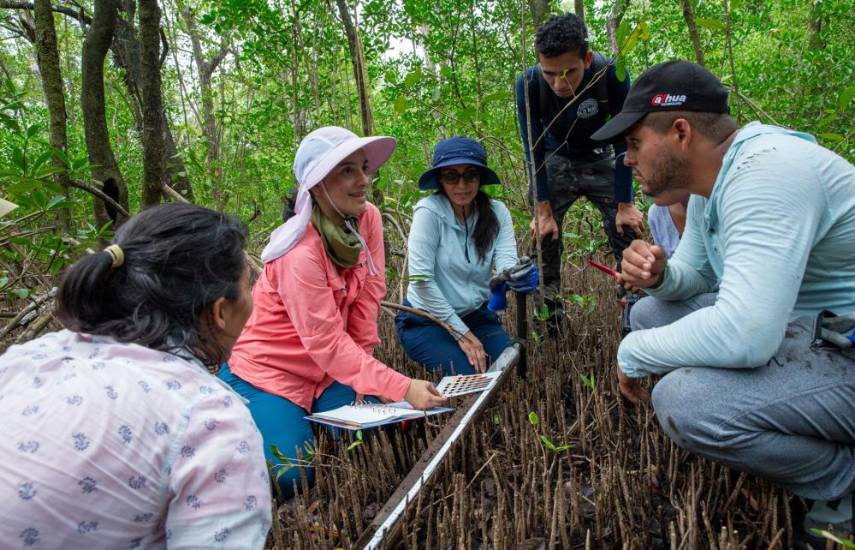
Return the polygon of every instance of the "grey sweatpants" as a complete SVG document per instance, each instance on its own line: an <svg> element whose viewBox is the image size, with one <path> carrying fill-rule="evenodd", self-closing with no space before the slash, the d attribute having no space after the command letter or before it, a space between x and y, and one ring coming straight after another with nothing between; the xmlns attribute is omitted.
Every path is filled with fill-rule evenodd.
<svg viewBox="0 0 855 550"><path fill-rule="evenodd" d="M766 365L755 368L730 369L699 366L678 368L664 376L655 386L651 397L661 427L677 445L701 456L768 479L802 497L820 500L834 500L855 491L855 354L847 356L830 348L811 349L813 319L804 317L789 324L783 342L775 355ZM715 294L706 294L681 302L666 302L647 296L636 304L631 313L632 329L639 330L669 324L694 310L713 305Z"/></svg>

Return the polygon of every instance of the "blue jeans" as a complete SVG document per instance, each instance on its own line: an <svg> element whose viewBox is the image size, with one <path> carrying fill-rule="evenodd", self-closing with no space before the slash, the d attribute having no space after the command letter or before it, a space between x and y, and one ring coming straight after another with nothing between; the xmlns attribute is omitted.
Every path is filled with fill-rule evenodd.
<svg viewBox="0 0 855 550"><path fill-rule="evenodd" d="M265 456L274 466L273 475L275 479L281 469L282 460L273 455L272 446L275 445L281 453L291 461L292 467L285 466L285 472L277 479L282 498L289 498L294 495L294 483L300 488L300 468L304 467L307 478L310 484L314 482L314 471L310 464L299 461L298 452L305 460L308 453L307 447L314 449L315 441L311 423L304 418L307 414L304 409L287 399L264 391L245 381L231 372L228 365L223 363L218 376L240 395L249 400L248 408L262 436ZM356 397L356 392L350 387L335 381L313 402L312 412L322 412L352 403ZM366 400L376 402L374 398L366 396Z"/></svg>
<svg viewBox="0 0 855 550"><path fill-rule="evenodd" d="M409 357L431 372L440 371L443 376L451 374L474 374L475 370L455 339L446 330L427 318L400 310L396 317L396 330L400 343ZM501 325L497 315L484 306L461 318L482 344L492 364L512 342ZM411 305L405 300L404 305Z"/></svg>

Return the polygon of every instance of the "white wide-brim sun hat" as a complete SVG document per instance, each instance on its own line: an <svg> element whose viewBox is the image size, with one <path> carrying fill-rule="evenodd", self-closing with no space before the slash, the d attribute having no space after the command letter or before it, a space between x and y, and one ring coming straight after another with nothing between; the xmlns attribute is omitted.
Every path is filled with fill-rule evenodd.
<svg viewBox="0 0 855 550"><path fill-rule="evenodd" d="M388 160L396 146L395 138L384 136L360 137L348 130L340 127L331 126L317 129L306 136L301 142L296 153L293 168L299 187L294 210L294 215L272 232L269 242L262 253L261 259L265 263L271 262L288 252L302 237L311 218L311 200L309 190L319 183L339 164L346 158L358 150L363 150L366 156L368 172L374 172Z"/></svg>

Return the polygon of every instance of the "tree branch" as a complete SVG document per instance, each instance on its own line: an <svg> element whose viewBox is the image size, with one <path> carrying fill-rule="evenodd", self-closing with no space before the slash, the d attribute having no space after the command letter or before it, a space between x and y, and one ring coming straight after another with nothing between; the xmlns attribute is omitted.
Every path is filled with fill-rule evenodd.
<svg viewBox="0 0 855 550"><path fill-rule="evenodd" d="M83 13L82 8L79 12L71 8L63 6L52 6L52 11L63 14L70 17L83 22L87 24L91 24L91 18ZM33 10L35 5L31 2L4 0L0 0L0 8Z"/></svg>
<svg viewBox="0 0 855 550"><path fill-rule="evenodd" d="M82 182L71 180L70 185L76 188L80 189L89 193L109 204L121 214L126 217L130 217L130 215L126 209L111 197L99 189L88 185Z"/></svg>
<svg viewBox="0 0 855 550"><path fill-rule="evenodd" d="M431 314L423 310L418 309L387 301L381 301L380 305L384 307L396 309L420 316L429 319L446 330L456 339L462 337L463 335L447 323L437 318Z"/></svg>

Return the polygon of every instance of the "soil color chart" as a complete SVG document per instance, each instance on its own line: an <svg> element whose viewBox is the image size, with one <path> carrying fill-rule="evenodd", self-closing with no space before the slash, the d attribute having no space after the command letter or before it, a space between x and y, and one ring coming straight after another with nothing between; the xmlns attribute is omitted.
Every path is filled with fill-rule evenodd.
<svg viewBox="0 0 855 550"><path fill-rule="evenodd" d="M436 386L439 393L445 397L451 397L480 392L486 390L500 374L498 371L478 374L449 376L444 377Z"/></svg>

